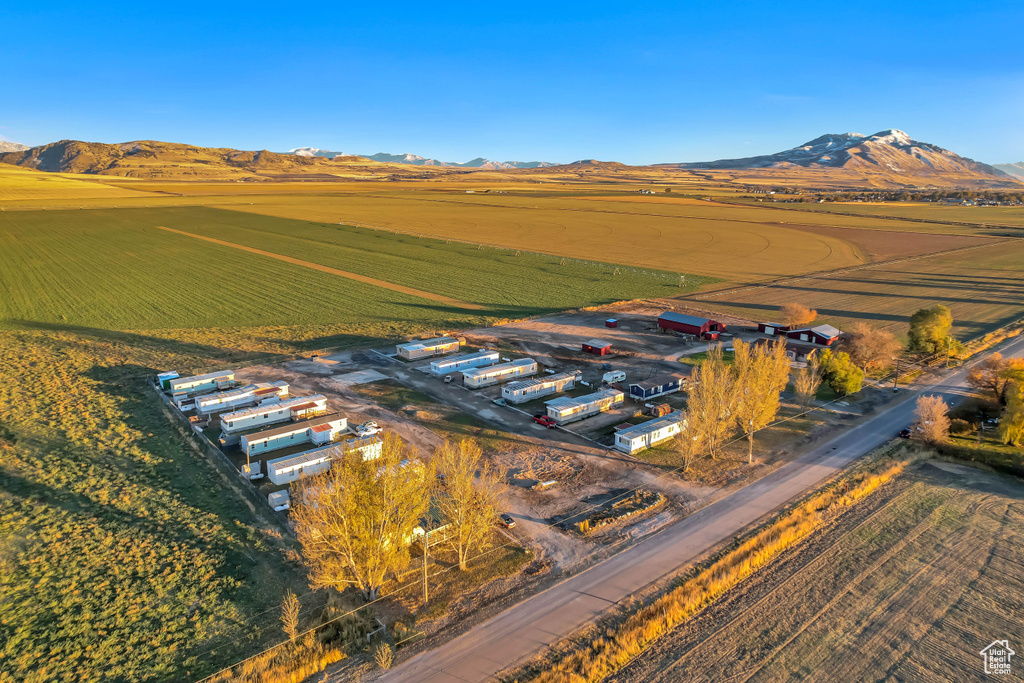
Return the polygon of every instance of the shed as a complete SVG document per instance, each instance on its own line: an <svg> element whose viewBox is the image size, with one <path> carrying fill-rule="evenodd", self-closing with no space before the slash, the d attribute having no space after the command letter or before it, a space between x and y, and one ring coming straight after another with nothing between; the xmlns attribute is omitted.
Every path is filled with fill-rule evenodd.
<svg viewBox="0 0 1024 683"><path fill-rule="evenodd" d="M638 400L646 400L680 391L683 386L684 380L680 374L661 374L645 380L628 384L628 390L631 397Z"/></svg>
<svg viewBox="0 0 1024 683"><path fill-rule="evenodd" d="M618 323L617 319L607 319L605 322L605 326L608 328L616 328L618 327Z"/></svg>
<svg viewBox="0 0 1024 683"><path fill-rule="evenodd" d="M672 438L685 429L686 422L681 411L675 411L663 417L648 421L616 432L614 445L616 449L629 454L644 450L656 444Z"/></svg>
<svg viewBox="0 0 1024 683"><path fill-rule="evenodd" d="M268 503L277 511L289 509L290 505L290 495L287 489L269 493L268 496Z"/></svg>
<svg viewBox="0 0 1024 683"><path fill-rule="evenodd" d="M611 343L602 340L594 339L582 343L582 351L585 352L601 356L609 354L611 350Z"/></svg>
<svg viewBox="0 0 1024 683"><path fill-rule="evenodd" d="M813 343L822 346L829 346L838 340L841 333L839 329L833 326L825 324L809 328L802 328L789 331L785 334L788 338L800 341Z"/></svg>
<svg viewBox="0 0 1024 683"><path fill-rule="evenodd" d="M677 313L672 311L665 311L658 318L658 325L660 329L676 331L696 336L702 339L714 340L718 338L719 334L725 330L725 325L717 321L705 318Z"/></svg>

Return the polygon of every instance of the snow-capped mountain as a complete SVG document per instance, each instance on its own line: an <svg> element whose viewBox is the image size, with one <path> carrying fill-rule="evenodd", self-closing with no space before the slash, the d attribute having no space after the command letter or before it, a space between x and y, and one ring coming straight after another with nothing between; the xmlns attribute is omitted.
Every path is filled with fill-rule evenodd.
<svg viewBox="0 0 1024 683"><path fill-rule="evenodd" d="M993 167L1015 178L1020 181L1024 182L1024 162L1018 162L1016 163L994 164Z"/></svg>
<svg viewBox="0 0 1024 683"><path fill-rule="evenodd" d="M374 161L389 163L444 167L470 168L486 170L498 170L520 168L536 168L553 166L558 165L550 162L533 161L529 162L512 161L498 162L479 157L466 162L445 162L408 153L402 154L377 153L372 155L359 155ZM290 150L290 153L302 156L313 156L331 158L345 155L340 152L335 152L312 147L303 147Z"/></svg>
<svg viewBox="0 0 1024 683"><path fill-rule="evenodd" d="M726 159L708 162L677 164L682 169L742 169L806 167L812 168L879 169L897 174L944 173L963 173L988 175L1006 178L1004 172L993 167L956 154L939 146L914 140L902 130L888 129L869 136L854 133L826 134L794 148L774 154L736 159Z"/></svg>
<svg viewBox="0 0 1024 683"><path fill-rule="evenodd" d="M0 139L0 152L14 152L23 151L29 149L29 146L18 143Z"/></svg>

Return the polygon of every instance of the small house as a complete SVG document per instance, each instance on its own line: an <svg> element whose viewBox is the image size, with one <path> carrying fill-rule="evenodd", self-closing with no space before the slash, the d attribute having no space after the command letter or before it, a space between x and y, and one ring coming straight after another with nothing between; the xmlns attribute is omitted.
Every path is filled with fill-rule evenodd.
<svg viewBox="0 0 1024 683"><path fill-rule="evenodd" d="M416 360L433 356L444 355L458 351L460 347L460 340L449 337L441 337L431 339L408 342L396 346L396 355L406 360Z"/></svg>
<svg viewBox="0 0 1024 683"><path fill-rule="evenodd" d="M498 351L482 351L472 354L447 359L432 361L430 365L430 373L436 376L441 376L456 372L461 372L471 368L484 367L496 364L500 359Z"/></svg>
<svg viewBox="0 0 1024 683"><path fill-rule="evenodd" d="M521 377L528 377L538 373L538 364L532 359L526 358L484 368L472 368L463 371L463 382L466 387L477 388L488 386Z"/></svg>
<svg viewBox="0 0 1024 683"><path fill-rule="evenodd" d="M614 447L621 452L632 454L646 449L656 444L672 438L681 433L686 426L686 422L681 411L674 411L665 416L617 431L615 435Z"/></svg>
<svg viewBox="0 0 1024 683"><path fill-rule="evenodd" d="M555 393L573 389L580 376L579 371L556 374L544 377L514 382L508 384L502 388L502 397L509 403L521 403Z"/></svg>
<svg viewBox="0 0 1024 683"><path fill-rule="evenodd" d="M810 328L802 328L793 330L786 332L786 336L791 339L816 344L820 346L830 346L840 338L841 331L834 326L825 324Z"/></svg>
<svg viewBox="0 0 1024 683"><path fill-rule="evenodd" d="M600 356L606 355L611 352L611 343L602 340L594 339L582 343L582 351L588 353Z"/></svg>
<svg viewBox="0 0 1024 683"><path fill-rule="evenodd" d="M628 390L631 398L642 401L677 392L682 389L684 381L681 375L673 374L661 374L646 380L628 384Z"/></svg>
<svg viewBox="0 0 1024 683"><path fill-rule="evenodd" d="M547 415L561 425L604 412L624 402L624 393L614 389L605 389L594 393L579 397L561 397L546 402Z"/></svg>
<svg viewBox="0 0 1024 683"><path fill-rule="evenodd" d="M720 333L725 330L725 325L713 320L669 311L665 311L658 318L658 325L661 329L674 331L695 336L701 339L712 340L718 339Z"/></svg>

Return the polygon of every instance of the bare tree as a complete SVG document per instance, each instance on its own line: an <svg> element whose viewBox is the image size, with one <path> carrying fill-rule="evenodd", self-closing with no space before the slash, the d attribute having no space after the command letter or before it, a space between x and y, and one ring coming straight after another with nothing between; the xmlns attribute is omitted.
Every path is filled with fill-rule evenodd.
<svg viewBox="0 0 1024 683"><path fill-rule="evenodd" d="M724 361L721 345L719 344L709 349L707 356L694 371L688 384L688 403L687 414L689 431L701 449L705 450L712 459L716 458L723 442L732 431L734 422L733 415L736 395L734 375Z"/></svg>
<svg viewBox="0 0 1024 683"><path fill-rule="evenodd" d="M814 321L818 312L802 304L796 303L788 303L780 307L779 312L779 317L782 324L792 328L805 326Z"/></svg>
<svg viewBox="0 0 1024 683"><path fill-rule="evenodd" d="M330 471L308 478L300 479L293 487L293 515L297 534L309 572L309 581L314 588L329 587L341 590L350 585L359 587L367 600L375 600L389 575L406 567L409 561L408 544L429 504L429 482L412 449L394 434L384 435L380 458L369 460L354 452L333 463Z"/></svg>
<svg viewBox="0 0 1024 683"><path fill-rule="evenodd" d="M854 364L868 371L890 367L894 358L902 349L902 345L890 331L875 329L863 322L857 322L844 336L842 347L849 355Z"/></svg>
<svg viewBox="0 0 1024 683"><path fill-rule="evenodd" d="M387 670L391 668L394 658L394 652L389 644L385 642L379 642L373 651L374 662L383 670Z"/></svg>
<svg viewBox="0 0 1024 683"><path fill-rule="evenodd" d="M445 482L444 492L438 496L438 504L443 522L449 524L446 534L456 550L460 570L466 570L471 551L489 546L493 535L492 527L498 512L503 485L504 473L483 461L483 453L475 441L466 439L455 444L445 441L433 454L434 465Z"/></svg>
<svg viewBox="0 0 1024 683"><path fill-rule="evenodd" d="M780 395L788 382L790 365L784 341L780 339L772 343L753 346L740 340L734 342L735 357L733 366L736 388L736 403L734 418L738 427L746 432L748 443L748 463L752 463L754 433L768 425L777 415L780 405Z"/></svg>
<svg viewBox="0 0 1024 683"><path fill-rule="evenodd" d="M290 640L294 641L298 635L299 629L299 618L301 607L300 602L296 594L289 590L286 593L282 605L282 611L281 618L283 630Z"/></svg>
<svg viewBox="0 0 1024 683"><path fill-rule="evenodd" d="M930 396L920 396L917 400L915 414L916 418L914 428L924 442L934 445L946 442L949 437L950 420L947 413L948 407L942 398L938 396L932 395Z"/></svg>
<svg viewBox="0 0 1024 683"><path fill-rule="evenodd" d="M817 353L812 353L808 358L806 367L801 369L796 373L795 382L795 391L797 399L801 406L806 407L810 405L816 393L822 382L822 380Z"/></svg>
<svg viewBox="0 0 1024 683"><path fill-rule="evenodd" d="M698 440L691 434L688 425L674 440L673 448L679 459L679 466L682 473L689 472L700 454L700 449Z"/></svg>

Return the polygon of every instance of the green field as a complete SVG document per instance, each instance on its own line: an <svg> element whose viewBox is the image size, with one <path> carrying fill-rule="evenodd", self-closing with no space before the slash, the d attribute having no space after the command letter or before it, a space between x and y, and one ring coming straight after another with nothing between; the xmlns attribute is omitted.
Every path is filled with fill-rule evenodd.
<svg viewBox="0 0 1024 683"><path fill-rule="evenodd" d="M297 258L484 306L481 314L493 318L519 317L628 299L680 294L712 279L689 276L687 289L680 290L676 274L622 267L617 275L615 266L553 257L473 246L338 225L327 225L199 207L2 212L0 221L0 319L8 324L52 324L114 329L216 328L388 323L401 320L441 326L456 321L481 322L481 316L433 301L157 229L161 225Z"/></svg>

